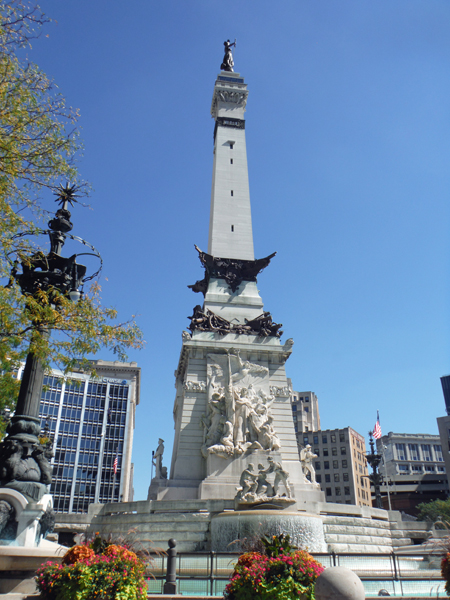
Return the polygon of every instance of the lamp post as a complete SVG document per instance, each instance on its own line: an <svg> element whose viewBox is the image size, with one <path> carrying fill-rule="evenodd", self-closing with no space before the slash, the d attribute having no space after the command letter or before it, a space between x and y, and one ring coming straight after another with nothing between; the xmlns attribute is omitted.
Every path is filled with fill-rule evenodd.
<svg viewBox="0 0 450 600"><path fill-rule="evenodd" d="M369 438L370 448L371 452L366 454L366 459L372 468L373 472L369 475L369 479L374 487L376 499L376 507L382 509L383 507L380 488L382 480L382 474L377 470L382 460L382 455L375 452L374 443L371 430L369 433Z"/></svg>
<svg viewBox="0 0 450 600"><path fill-rule="evenodd" d="M76 202L76 187L68 185L59 187L56 200L61 206L48 224L49 230L27 231L16 235L13 239L36 234L47 234L50 240L50 250L47 255L40 251L27 256L25 252L19 250L14 261L11 254L9 258L13 265L11 275L18 283L24 296L33 297L38 300L40 292L45 292L49 302L58 295L63 294L76 303L81 297L80 287L87 281L94 278L102 269L102 260L96 249L84 240L68 233L73 229L68 206ZM7 435L0 445L0 487L12 489L21 493L30 501L37 502L47 491L47 486L51 483L52 471L50 464L52 449L39 443L40 425L39 413L44 374L44 369L41 361L32 350L34 334L49 335L49 331L45 324L40 323L39 318L31 317L33 330L32 339L23 374L15 414L11 419L6 431ZM66 259L60 254L67 238L81 243L92 251L75 254ZM79 255L94 255L100 262L100 267L93 275L86 277L87 268L76 261Z"/></svg>

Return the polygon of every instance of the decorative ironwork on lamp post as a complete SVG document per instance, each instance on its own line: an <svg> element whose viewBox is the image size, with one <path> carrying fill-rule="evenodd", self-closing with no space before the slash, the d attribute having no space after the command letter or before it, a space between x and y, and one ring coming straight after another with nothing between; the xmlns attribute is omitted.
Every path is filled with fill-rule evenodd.
<svg viewBox="0 0 450 600"><path fill-rule="evenodd" d="M378 470L378 468L382 460L382 455L375 452L374 442L373 439L373 435L371 431L369 431L369 438L370 448L371 452L366 454L366 459L369 464L372 468L373 472L369 475L369 479L374 487L377 508L383 509L382 499L381 494L381 485L383 478L381 474Z"/></svg>
<svg viewBox="0 0 450 600"><path fill-rule="evenodd" d="M19 283L22 294L39 300L39 293L43 291L51 304L53 293L66 295L75 303L81 298L83 284L97 276L102 269L102 259L97 250L86 241L69 233L73 227L68 206L77 201L76 186L59 186L56 200L61 206L48 224L49 230L26 231L16 235L13 239L33 235L45 234L50 238L50 250L47 255L40 251L31 253L20 250L9 257L13 267L10 275ZM0 487L13 489L21 493L30 501L38 501L47 491L47 486L51 483L52 469L50 462L52 451L50 445L41 445L38 438L41 431L39 413L44 374L44 369L40 360L32 351L30 346L22 378L16 410L7 427L7 436L0 445ZM61 251L67 239L82 243L90 251L74 254L68 258L61 256ZM83 255L95 256L100 262L100 267L93 275L86 276L87 267L78 263L76 258ZM44 335L49 335L48 327L40 323L38 318L30 317L34 331Z"/></svg>

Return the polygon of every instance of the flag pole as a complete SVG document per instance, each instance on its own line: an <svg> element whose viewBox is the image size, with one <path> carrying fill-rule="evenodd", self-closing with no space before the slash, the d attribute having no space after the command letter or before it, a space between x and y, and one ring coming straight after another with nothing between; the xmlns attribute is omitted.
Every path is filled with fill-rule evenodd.
<svg viewBox="0 0 450 600"><path fill-rule="evenodd" d="M377 419L375 427L373 432L373 436L376 440L380 439L381 447L381 452L385 473L385 479L389 511L392 511L389 487L386 459L385 458L385 447L382 440L382 432L380 424L379 412L377 409Z"/></svg>
<svg viewBox="0 0 450 600"><path fill-rule="evenodd" d="M112 493L111 500L112 504L114 501L114 494L115 482L116 476L114 471L113 480Z"/></svg>
<svg viewBox="0 0 450 600"><path fill-rule="evenodd" d="M116 448L116 454L113 463L113 479L112 494L111 501L113 504L114 500L114 496L116 479L116 475L118 463L118 445Z"/></svg>
<svg viewBox="0 0 450 600"><path fill-rule="evenodd" d="M389 487L389 484L387 470L387 466L385 456L385 447L381 438L382 455L385 473L385 477L387 493L389 511L391 511L392 510L391 503Z"/></svg>
<svg viewBox="0 0 450 600"><path fill-rule="evenodd" d="M385 446L381 436L380 440L382 453L383 462L385 473L385 479L387 494L389 511L391 511L392 510L391 503L388 478L387 467L385 456ZM377 422L379 423L380 419L379 418L379 411L377 411Z"/></svg>

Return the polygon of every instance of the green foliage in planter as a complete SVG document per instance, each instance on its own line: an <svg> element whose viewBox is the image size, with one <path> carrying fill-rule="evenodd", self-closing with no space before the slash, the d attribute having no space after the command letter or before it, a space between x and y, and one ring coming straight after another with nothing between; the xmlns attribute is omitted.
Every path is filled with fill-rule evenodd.
<svg viewBox="0 0 450 600"><path fill-rule="evenodd" d="M43 600L146 600L147 594L147 585L144 577L145 565L133 552L121 546L110 545L99 554L84 552L87 546L78 546L72 549L66 554L72 562L60 565L56 563L49 562L37 571L37 585Z"/></svg>
<svg viewBox="0 0 450 600"><path fill-rule="evenodd" d="M261 537L265 552L248 552L241 555L235 568L230 581L225 590L225 600L286 600L297 598L303 600L314 600L314 585L317 578L325 568L305 551L294 549L290 543L289 536L282 536Z"/></svg>
<svg viewBox="0 0 450 600"><path fill-rule="evenodd" d="M442 576L445 581L445 589L446 593L450 596L450 554L448 551L443 558L441 564L441 572Z"/></svg>

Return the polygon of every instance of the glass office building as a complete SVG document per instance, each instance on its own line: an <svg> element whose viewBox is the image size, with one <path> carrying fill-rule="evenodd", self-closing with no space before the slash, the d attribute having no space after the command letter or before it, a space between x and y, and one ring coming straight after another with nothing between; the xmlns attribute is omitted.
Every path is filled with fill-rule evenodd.
<svg viewBox="0 0 450 600"><path fill-rule="evenodd" d="M53 477L50 491L53 495L55 511L65 513L86 513L89 504L128 501L132 500L133 493L131 457L136 406L139 402L140 369L136 363L126 363L103 361L96 361L95 368L98 377L92 378L82 373L72 373L70 381L64 380L62 373L55 371L45 378L40 411L42 429L47 427L53 442L54 453L53 464Z"/></svg>

